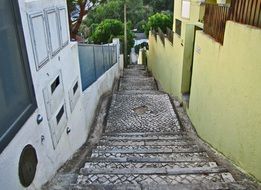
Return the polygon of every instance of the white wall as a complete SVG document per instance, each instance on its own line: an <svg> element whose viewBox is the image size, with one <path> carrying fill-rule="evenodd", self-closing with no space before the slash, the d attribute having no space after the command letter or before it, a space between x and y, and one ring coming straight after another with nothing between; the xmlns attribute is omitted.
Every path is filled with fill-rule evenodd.
<svg viewBox="0 0 261 190"><path fill-rule="evenodd" d="M119 62L108 71L97 81L81 95L73 112L70 111L69 96L68 92L76 78L80 76L80 71L78 57L78 48L77 43L70 43L65 47L55 56L48 61L41 69L37 71L31 41L27 13L40 10L54 6L66 6L65 0L19 0L21 14L29 61L38 108L36 110L5 149L0 155L0 189L10 189L14 190L23 188L19 181L18 170L18 164L20 155L24 147L28 144L33 145L37 152L38 164L35 179L28 189L38 189L52 177L65 161L69 159L78 148L85 142L93 120L95 110L100 97L105 92L111 90L114 79L119 76L120 70ZM50 81L59 70L61 70L64 87L64 97L66 104L66 112L68 116L68 121L66 126L63 131L60 141L54 149L50 132L46 111L43 93L43 89L50 83ZM36 119L38 114L42 115L44 119L40 125L37 124ZM71 129L71 133L67 135L66 130L67 126ZM41 143L41 136L44 136L45 140ZM82 92L81 84L79 84L81 93Z"/></svg>

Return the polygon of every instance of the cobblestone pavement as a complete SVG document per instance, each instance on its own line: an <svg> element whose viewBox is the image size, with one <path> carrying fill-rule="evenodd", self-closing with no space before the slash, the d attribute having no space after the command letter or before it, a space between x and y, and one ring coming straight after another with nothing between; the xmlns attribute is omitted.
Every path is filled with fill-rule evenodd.
<svg viewBox="0 0 261 190"><path fill-rule="evenodd" d="M153 78L150 77L143 66L131 66L124 71L124 77L120 80L119 89L113 96L112 101L107 118L107 125L98 145L92 152L85 165L79 172L76 184L71 184L71 189L179 189L247 189L241 182L236 181L228 169L219 165L210 157L206 151L192 140L184 129L180 126L179 122L168 95L164 93L157 91L157 86Z"/></svg>

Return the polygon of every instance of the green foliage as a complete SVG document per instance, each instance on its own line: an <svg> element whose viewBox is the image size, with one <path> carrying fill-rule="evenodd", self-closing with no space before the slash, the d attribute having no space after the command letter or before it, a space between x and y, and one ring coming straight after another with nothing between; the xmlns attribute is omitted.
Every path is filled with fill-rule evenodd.
<svg viewBox="0 0 261 190"><path fill-rule="evenodd" d="M118 20L114 19L107 19L102 22L96 27L94 32L91 37L94 43L99 43L97 44L105 43L109 43L111 42L113 38L123 35L124 31L124 27L122 22Z"/></svg>
<svg viewBox="0 0 261 190"><path fill-rule="evenodd" d="M80 33L86 38L88 42L99 43L110 43L113 37L120 37L122 43L124 40L124 27L122 23L124 22L124 5L126 1L127 6L128 32L128 53L133 45L133 35L130 29L136 28L138 32L142 32L146 31L148 33L150 26L147 26L148 18L153 15L155 11L170 10L166 7L172 7L171 10L173 10L173 6L170 2L174 0L103 0L103 2L91 10L86 18L82 24L86 26L80 28ZM163 26L166 25L171 28L170 24L166 24L166 19L164 15L162 19L163 22ZM155 25L152 18L152 21L148 23L150 23L151 27ZM162 30L165 31L165 29Z"/></svg>
<svg viewBox="0 0 261 190"><path fill-rule="evenodd" d="M110 0L94 9L88 14L88 16L84 22L85 24L89 26L93 23L99 23L103 21L105 19L117 19L122 21L123 23L124 19L124 6L125 0ZM153 14L152 9L143 6L143 0L134 0L136 1L130 0L126 0L127 8L127 15L128 19L132 24L132 26L136 26L137 23L142 20Z"/></svg>
<svg viewBox="0 0 261 190"><path fill-rule="evenodd" d="M124 25L121 21L114 19L106 19L103 21L95 27L95 31L93 33L91 37L91 41L94 43L98 44L107 43L111 43L113 38L119 38L123 45L124 37ZM128 44L128 51L129 53L134 44L133 37L134 36L130 29L130 25L129 23L127 32Z"/></svg>
<svg viewBox="0 0 261 190"><path fill-rule="evenodd" d="M145 20L142 20L137 23L135 28L137 29L137 32L141 33L145 32L145 28L147 23Z"/></svg>
<svg viewBox="0 0 261 190"><path fill-rule="evenodd" d="M173 23L173 19L171 15L167 13L163 12L161 13L157 13L149 17L147 24L145 28L145 32L147 36L148 34L151 29L158 30L159 27L165 34L167 32L167 28L172 28Z"/></svg>
<svg viewBox="0 0 261 190"><path fill-rule="evenodd" d="M101 5L97 7L88 14L88 16L84 22L84 24L88 25L89 26L93 24L94 23L101 23L103 20L108 19L117 19L123 21L123 3L120 1L116 1L112 0L114 1L108 1L110 2Z"/></svg>
<svg viewBox="0 0 261 190"><path fill-rule="evenodd" d="M144 0L144 4L152 7L154 12L169 11L173 12L174 6L174 0Z"/></svg>

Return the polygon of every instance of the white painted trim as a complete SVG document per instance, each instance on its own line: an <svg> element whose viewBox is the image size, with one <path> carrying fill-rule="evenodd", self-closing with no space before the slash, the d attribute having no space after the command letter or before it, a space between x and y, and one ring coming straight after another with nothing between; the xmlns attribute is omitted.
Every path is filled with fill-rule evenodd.
<svg viewBox="0 0 261 190"><path fill-rule="evenodd" d="M49 55L48 40L47 31L44 14L42 11L37 12L29 13L27 15L28 18L29 30L31 34L31 41L33 49L35 62L36 69L37 71L41 69L49 60ZM39 60L39 56L37 52L36 41L35 36L36 34L34 32L33 19L38 17L41 17L43 19L43 23L44 33L45 36L44 37L46 46L46 50L47 54L45 58L43 60Z"/></svg>

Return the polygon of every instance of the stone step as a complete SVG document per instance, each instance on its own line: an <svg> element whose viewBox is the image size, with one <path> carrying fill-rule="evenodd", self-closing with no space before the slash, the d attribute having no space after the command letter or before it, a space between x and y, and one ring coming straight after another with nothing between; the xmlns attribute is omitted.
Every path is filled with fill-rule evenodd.
<svg viewBox="0 0 261 190"><path fill-rule="evenodd" d="M185 140L189 140L190 138L189 136L184 134L183 135L177 134L179 135L155 135L139 136L140 135L134 136L106 136L108 135L102 136L101 140L130 140L135 141L142 140L146 141L157 140L180 140L184 139Z"/></svg>
<svg viewBox="0 0 261 190"><path fill-rule="evenodd" d="M142 78L146 77L146 78L150 77L148 73L145 71L138 70L134 71L128 71L124 70L124 73L123 78Z"/></svg>
<svg viewBox="0 0 261 190"><path fill-rule="evenodd" d="M180 124L166 125L162 128L161 129L156 126L151 126L151 128L149 124L137 125L134 124L136 123L131 123L130 126L127 126L125 125L121 127L118 125L114 126L108 125L105 130L106 133L115 133L130 132L128 133L137 132L144 132L146 133L155 131L159 132L163 131L164 132L180 132L182 131L179 125ZM122 123L126 123L128 121L121 121ZM158 124L160 124L160 126L163 126L163 122ZM178 121L177 122L178 124Z"/></svg>
<svg viewBox="0 0 261 190"><path fill-rule="evenodd" d="M125 75L121 78L128 79L137 79L137 80L141 79L145 79L151 76L145 75L132 75L128 74L130 75Z"/></svg>
<svg viewBox="0 0 261 190"><path fill-rule="evenodd" d="M133 73L144 73L148 74L148 72L144 69L138 69L124 68L123 70L124 74Z"/></svg>
<svg viewBox="0 0 261 190"><path fill-rule="evenodd" d="M129 65L128 64L127 69L138 70L144 70L147 68L143 65Z"/></svg>
<svg viewBox="0 0 261 190"><path fill-rule="evenodd" d="M181 132L141 132L125 133L104 133L103 137L104 136L117 137L136 137L136 136L140 137L157 136L172 136L187 135L187 133L183 131L179 131Z"/></svg>
<svg viewBox="0 0 261 190"><path fill-rule="evenodd" d="M79 175L77 180L77 184L93 184L114 185L130 184L147 185L158 185L156 184L164 185L187 184L199 184L220 183L224 183L225 181L222 176L222 175L227 173L205 173L201 174L195 174L173 175L159 175L153 174L154 175L135 174L93 174Z"/></svg>
<svg viewBox="0 0 261 190"><path fill-rule="evenodd" d="M115 94L120 95L139 95L143 94L154 95L158 95L167 94L165 93L160 91L152 90L120 90L122 91L115 92Z"/></svg>
<svg viewBox="0 0 261 190"><path fill-rule="evenodd" d="M116 146L126 146L124 145L133 146L170 146L187 145L195 145L195 142L191 140L186 139L172 140L135 140L123 140L117 139L119 140L100 140L99 144L97 145Z"/></svg>
<svg viewBox="0 0 261 190"><path fill-rule="evenodd" d="M149 154L129 153L103 153L101 152L95 153L96 152L92 153L91 158L96 159L115 159L115 160L119 159L126 160L126 162L142 162L147 160L150 162L154 162L152 161L159 162L190 162L205 161L209 161L209 157L208 156L205 152L183 153L161 153Z"/></svg>
<svg viewBox="0 0 261 190"><path fill-rule="evenodd" d="M161 153L173 153L192 152L199 152L203 151L196 145L184 145L178 146L180 145L172 146L130 146L126 145L122 146L110 146L105 145L101 146L97 146L96 149L93 150L93 152L102 152L121 153L130 153L128 152L137 153L152 153L156 152Z"/></svg>
<svg viewBox="0 0 261 190"><path fill-rule="evenodd" d="M138 168L142 169L147 168L165 168L170 169L189 168L195 168L217 167L217 164L214 162L209 162L204 161L200 162L186 162L166 163L133 163L129 162L125 163L101 162L89 162L85 163L84 169L85 168L106 169L122 169L126 168L133 169Z"/></svg>
<svg viewBox="0 0 261 190"><path fill-rule="evenodd" d="M152 78L137 78L139 79L133 78L123 78L120 80L119 89L120 91L125 90L157 90L157 87L154 79Z"/></svg>
<svg viewBox="0 0 261 190"><path fill-rule="evenodd" d="M134 146L130 147L116 146L99 146L91 152L96 153L118 153L129 154L133 153L144 154L155 154L174 153L186 153L203 152L203 150L196 146L191 146L193 147L188 146L184 147L185 146L169 146L165 147L161 146Z"/></svg>
<svg viewBox="0 0 261 190"><path fill-rule="evenodd" d="M122 83L127 82L133 82L137 81L144 82L155 82L155 79L153 77L149 77L143 78L145 77L138 78L140 77L136 78L127 78L121 77L120 80L120 82L124 82Z"/></svg>
<svg viewBox="0 0 261 190"><path fill-rule="evenodd" d="M171 103L168 95L147 95L142 94L140 95L114 95L112 101L108 116L107 122L107 126L105 132L142 132L170 132L179 131L181 128L178 120Z"/></svg>
<svg viewBox="0 0 261 190"><path fill-rule="evenodd" d="M157 156L153 155L149 155L152 157L146 156L148 157L142 156L144 157L126 157L120 158L113 156L109 157L97 157L87 158L86 161L89 162L103 162L122 163L130 162L137 163L167 163L186 162L208 162L212 161L208 158L203 156L200 156L188 157L177 155L176 154L176 158L167 157L162 157L159 155Z"/></svg>
<svg viewBox="0 0 261 190"><path fill-rule="evenodd" d="M208 183L202 183L184 184L166 185L150 184L146 185L128 184L118 185L120 184L114 185L109 185L95 184L97 185L91 184L83 184L79 185L75 184L70 186L70 190L87 190L85 189L94 190L222 190L245 190L248 188L244 187L243 183L238 183L214 182L210 182Z"/></svg>
<svg viewBox="0 0 261 190"><path fill-rule="evenodd" d="M121 169L107 168L100 169L94 168L83 168L80 170L80 174L85 175L93 174L122 175L136 174L143 175L182 175L199 174L203 174L222 173L227 172L227 169L226 169L222 167L196 167L192 168L125 168Z"/></svg>

